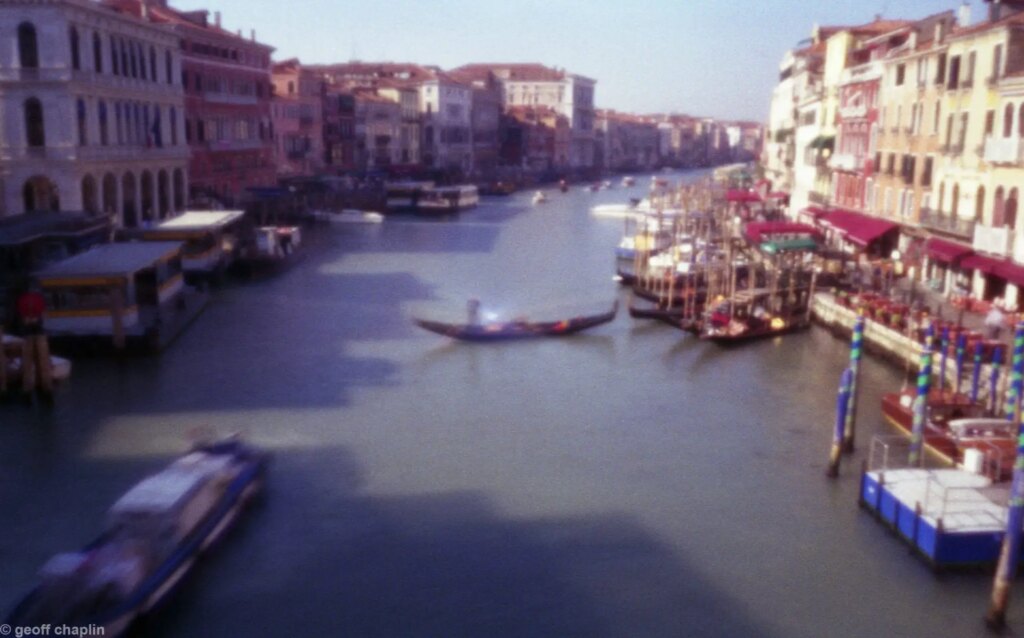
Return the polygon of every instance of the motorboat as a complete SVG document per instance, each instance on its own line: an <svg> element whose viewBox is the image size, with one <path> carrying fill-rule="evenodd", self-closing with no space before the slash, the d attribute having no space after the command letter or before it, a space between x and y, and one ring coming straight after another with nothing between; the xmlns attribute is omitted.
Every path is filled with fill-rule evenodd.
<svg viewBox="0 0 1024 638"><path fill-rule="evenodd" d="M435 187L423 191L417 203L417 212L422 214L441 215L456 213L476 206L479 202L479 193L477 187L471 184L451 186Z"/></svg>
<svg viewBox="0 0 1024 638"><path fill-rule="evenodd" d="M61 626L90 628L92 635L121 636L138 619L166 599L192 568L199 557L230 530L243 508L260 492L268 454L234 437L194 446L191 451L134 486L110 507L105 528L98 538L78 551L57 554L41 567L38 585L19 602L3 624L20 636L22 628Z"/></svg>
<svg viewBox="0 0 1024 638"><path fill-rule="evenodd" d="M541 191L536 191L532 198L532 203L536 205L537 204L546 203L548 200L547 196Z"/></svg>

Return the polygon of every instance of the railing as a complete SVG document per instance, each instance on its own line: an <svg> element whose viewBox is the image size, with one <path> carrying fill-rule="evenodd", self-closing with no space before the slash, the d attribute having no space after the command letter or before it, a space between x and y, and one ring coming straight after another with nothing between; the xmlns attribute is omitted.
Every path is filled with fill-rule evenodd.
<svg viewBox="0 0 1024 638"><path fill-rule="evenodd" d="M984 152L983 157L986 162L997 164L1001 164L1016 165L1021 164L1024 159L1024 146L1019 136L1002 137L998 137L992 135L985 137L984 146Z"/></svg>
<svg viewBox="0 0 1024 638"><path fill-rule="evenodd" d="M258 101L257 97L253 95L240 95L228 93L209 91L205 91L202 96L207 102L214 103L238 105L256 105Z"/></svg>
<svg viewBox="0 0 1024 638"><path fill-rule="evenodd" d="M974 235L976 222L972 219L966 219L949 215L945 215L938 211L922 208L920 212L920 225L927 228L970 240Z"/></svg>

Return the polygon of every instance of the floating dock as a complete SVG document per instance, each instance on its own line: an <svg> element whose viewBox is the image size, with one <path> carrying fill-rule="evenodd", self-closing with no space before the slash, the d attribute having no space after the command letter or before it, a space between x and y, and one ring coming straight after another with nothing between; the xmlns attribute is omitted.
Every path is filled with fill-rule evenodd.
<svg viewBox="0 0 1024 638"><path fill-rule="evenodd" d="M995 564L998 559L1005 530L1009 482L993 484L987 477L960 469L901 468L862 472L860 492L860 504L905 541L935 569L984 566Z"/></svg>

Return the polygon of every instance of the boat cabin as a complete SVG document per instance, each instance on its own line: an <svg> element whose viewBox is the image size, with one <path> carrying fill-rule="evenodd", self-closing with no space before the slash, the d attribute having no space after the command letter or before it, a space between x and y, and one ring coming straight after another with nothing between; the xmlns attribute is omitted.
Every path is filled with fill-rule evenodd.
<svg viewBox="0 0 1024 638"><path fill-rule="evenodd" d="M163 308L176 303L184 292L181 242L132 242L103 244L53 265L35 274L47 303L45 326L52 337L114 336L144 336L159 325Z"/></svg>
<svg viewBox="0 0 1024 638"><path fill-rule="evenodd" d="M434 181L402 181L400 182L389 182L384 185L387 209L392 211L409 210L414 210L424 192L434 188Z"/></svg>
<svg viewBox="0 0 1024 638"><path fill-rule="evenodd" d="M431 213L452 213L474 207L479 203L479 194L476 185L468 184L469 185L439 186L423 190L417 204L417 211Z"/></svg>
<svg viewBox="0 0 1024 638"><path fill-rule="evenodd" d="M192 280L220 274L235 258L237 247L245 231L242 227L242 221L245 214L242 210L199 211L193 210L149 228L127 231L127 236L148 241L183 241L182 264L185 274Z"/></svg>

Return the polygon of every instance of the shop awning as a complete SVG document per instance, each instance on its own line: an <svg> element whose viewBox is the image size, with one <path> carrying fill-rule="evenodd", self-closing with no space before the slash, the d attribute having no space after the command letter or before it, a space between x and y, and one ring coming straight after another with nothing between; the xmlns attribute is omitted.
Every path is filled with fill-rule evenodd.
<svg viewBox="0 0 1024 638"><path fill-rule="evenodd" d="M823 208L815 206L809 206L800 210L799 214L811 218L816 221L828 213L828 211Z"/></svg>
<svg viewBox="0 0 1024 638"><path fill-rule="evenodd" d="M886 234L898 230L899 226L895 223L848 210L835 210L830 212L822 218L823 222L841 232L846 240L861 247L866 247Z"/></svg>
<svg viewBox="0 0 1024 638"><path fill-rule="evenodd" d="M1019 286L1024 284L1024 266L1007 260L1001 260L998 265L995 274L1005 279L1009 282Z"/></svg>
<svg viewBox="0 0 1024 638"><path fill-rule="evenodd" d="M969 270L976 270L986 274L997 275L1001 260L978 254L971 254L962 259L960 263L961 268Z"/></svg>
<svg viewBox="0 0 1024 638"><path fill-rule="evenodd" d="M762 198L757 192L741 190L729 190L726 194L726 201L731 202L747 203L756 202L761 202Z"/></svg>
<svg viewBox="0 0 1024 638"><path fill-rule="evenodd" d="M752 243L760 243L777 239L803 237L816 238L821 236L820 230L808 224L790 222L773 221L769 222L752 222L745 225L744 234Z"/></svg>
<svg viewBox="0 0 1024 638"><path fill-rule="evenodd" d="M929 258L944 263L951 264L973 253L973 249L969 246L936 238L929 238L924 245Z"/></svg>

